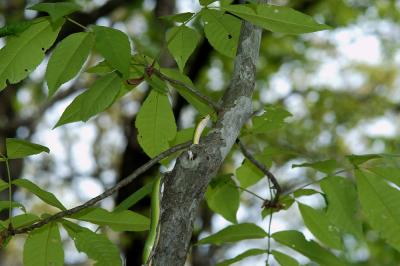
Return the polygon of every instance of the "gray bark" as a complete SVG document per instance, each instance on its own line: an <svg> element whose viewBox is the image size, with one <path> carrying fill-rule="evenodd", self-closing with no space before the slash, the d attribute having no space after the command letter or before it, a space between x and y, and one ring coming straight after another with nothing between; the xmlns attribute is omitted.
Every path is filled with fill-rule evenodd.
<svg viewBox="0 0 400 266"><path fill-rule="evenodd" d="M192 146L191 150L195 157L191 161L185 151L180 155L173 170L164 176L164 186L161 204L161 214L159 226L159 235L152 262L158 266L184 265L187 257L194 221L199 204L202 200L206 189L211 179L215 176L238 136L243 125L248 119L252 113L252 94L255 82L256 63L258 59L261 35L261 29L243 21L237 55L235 61L233 76L229 87L222 100L222 110L219 114L216 124L207 136L203 138L199 145Z"/></svg>

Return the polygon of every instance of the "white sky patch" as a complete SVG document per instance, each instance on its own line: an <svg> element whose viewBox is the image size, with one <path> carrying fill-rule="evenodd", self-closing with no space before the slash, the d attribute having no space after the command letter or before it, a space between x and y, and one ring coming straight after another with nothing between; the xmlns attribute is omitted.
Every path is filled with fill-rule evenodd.
<svg viewBox="0 0 400 266"><path fill-rule="evenodd" d="M398 135L398 131L395 125L395 121L387 117L383 117L375 119L374 119L370 121L366 122L363 123L362 128L365 133L367 135L370 137L381 137L392 138Z"/></svg>
<svg viewBox="0 0 400 266"><path fill-rule="evenodd" d="M94 139L96 135L96 130L93 124L88 123L74 129L72 134L76 136L73 146L72 152L73 164L75 168L81 172L89 173L95 168L95 163L92 154L92 146Z"/></svg>
<svg viewBox="0 0 400 266"><path fill-rule="evenodd" d="M370 64L379 64L382 60L381 46L380 42L376 36L370 35L363 35L363 33L358 33L356 30L355 35L349 36L346 34L339 34L336 37L339 51L342 55L355 62ZM353 32L349 32L349 34L354 34L354 30Z"/></svg>
<svg viewBox="0 0 400 266"><path fill-rule="evenodd" d="M83 177L81 178L77 178L74 183L73 186L75 186L81 199L86 201L100 194L104 191L104 189L100 181L97 179L89 177Z"/></svg>

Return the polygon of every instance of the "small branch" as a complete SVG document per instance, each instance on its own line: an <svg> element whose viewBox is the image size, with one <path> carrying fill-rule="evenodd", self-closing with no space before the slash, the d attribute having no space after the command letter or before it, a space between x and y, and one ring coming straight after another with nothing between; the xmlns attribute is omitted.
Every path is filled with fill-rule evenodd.
<svg viewBox="0 0 400 266"><path fill-rule="evenodd" d="M65 17L67 20L81 28L86 31L89 29L87 27L72 19L68 17Z"/></svg>
<svg viewBox="0 0 400 266"><path fill-rule="evenodd" d="M275 176L261 163L249 152L242 142L238 139L237 138L237 143L239 146L244 156L252 163L263 172L272 183L273 187L276 191L275 195L273 199L270 203L270 206L276 206L276 203L277 205L282 190Z"/></svg>
<svg viewBox="0 0 400 266"><path fill-rule="evenodd" d="M185 88L195 95L198 98L206 103L211 107L218 113L222 109L220 105L216 103L205 95L204 95L194 88L181 81L173 79L165 75L158 70L154 68L153 69L153 73L158 76L158 77L171 83Z"/></svg>
<svg viewBox="0 0 400 266"><path fill-rule="evenodd" d="M171 155L176 152L184 149L189 148L192 143L193 142L189 141L172 147L169 149L161 153L149 161L138 168L127 177L123 179L118 183L114 186L108 189L101 194L83 204L68 210L59 212L40 221L31 225L20 228L12 229L7 229L1 232L0 233L0 239L5 239L12 235L26 233L34 229L39 228L49 223L64 217L66 217L79 212L89 207L94 205L100 201L110 196L125 186L129 184L134 180L140 175L144 173L154 165L163 159Z"/></svg>

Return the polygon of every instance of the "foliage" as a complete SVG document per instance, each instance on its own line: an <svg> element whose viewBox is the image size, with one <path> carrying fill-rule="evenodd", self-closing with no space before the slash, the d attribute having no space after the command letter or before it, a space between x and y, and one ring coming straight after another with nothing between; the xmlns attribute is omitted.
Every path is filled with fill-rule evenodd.
<svg viewBox="0 0 400 266"><path fill-rule="evenodd" d="M353 262L348 257L346 239L352 236L361 246L369 241L367 225L380 234L390 248L400 251L400 215L399 166L397 157L381 154L349 155L345 158L332 157L324 160L293 164L291 168L305 168L311 173L319 172L319 179L314 178L315 189L301 187L280 196L276 186L269 185L270 196L277 195L275 199L264 199L249 190L254 185L271 178L262 168L270 168L273 157L275 163L292 160L293 153L273 148L279 141L269 141L298 134L295 122L291 122L291 113L278 103L260 106L264 113L253 116L248 126L242 130L241 137L256 145L255 158L260 162L261 167L248 158L238 167L218 175L208 186L205 197L208 207L231 224L220 231L200 239L197 244L221 245L251 239L273 240L321 265L346 265ZM85 70L95 80L88 89L76 96L61 115L55 127L79 121L85 122L105 111L140 84L145 83L151 88L138 112L135 123L138 133L138 142L145 153L152 159L175 145L191 139L194 128L178 130L171 102L173 88L202 116L210 114L215 119L219 110L205 100L214 96L199 97L193 90L196 86L185 73L185 67L202 38L200 31L213 48L224 58L235 58L243 19L269 31L280 34L301 34L331 29L327 25L316 22L312 17L288 7L263 4L230 4L231 1L220 1L221 5L211 6L216 1L200 0L201 10L196 13L186 12L161 18L174 24L166 33L166 46L179 68L158 68L158 56L150 57L139 48L132 53L130 37L122 31L109 27L95 25L65 37L51 53L45 75L49 97L55 97L60 86L78 76L92 54L102 57L103 61ZM59 229L60 224L65 229L79 251L85 253L99 265L122 265L118 248L105 234L92 231L79 225L80 220L119 232L156 230L157 222L128 209L151 192L153 185L152 181L133 193L112 211L93 206L93 202L79 209L68 210L54 194L26 179L13 179L8 167L11 161L50 151L47 147L20 139L6 138L5 143L5 154L0 154L0 163L6 165L8 182L0 180L0 191L9 190L9 201L0 201L0 211L8 209L10 218L0 222L0 246L6 246L15 229L28 234L23 251L24 265L64 265L64 251ZM81 9L79 5L70 2L38 3L28 9L45 12L50 15L0 29L0 36L10 35L0 53L0 91L10 84L15 84L26 78L45 59L45 53L54 43L64 23L72 20L66 16ZM307 240L299 230L282 231L271 234L255 223L242 223L237 217L240 201L246 191L264 200L260 216L272 218L274 212L285 212L295 202L305 226L316 239ZM12 186L24 188L47 204L58 209L38 216L19 203L12 200ZM217 265L229 265L251 256L270 254L282 265L300 265L291 255L269 247L265 249L251 248L233 258L222 261ZM318 209L303 203L298 198L322 195L325 205ZM326 91L321 91L333 104L338 100ZM283 45L277 50L290 53L292 48ZM25 213L13 216L13 208L20 208ZM325 108L325 104L321 98L314 103ZM304 135L302 145L307 146L307 131ZM202 24L191 23L197 16ZM345 121L346 112L337 116ZM338 171L347 173L339 177ZM352 101L344 94L345 101ZM274 49L273 43L268 49Z"/></svg>

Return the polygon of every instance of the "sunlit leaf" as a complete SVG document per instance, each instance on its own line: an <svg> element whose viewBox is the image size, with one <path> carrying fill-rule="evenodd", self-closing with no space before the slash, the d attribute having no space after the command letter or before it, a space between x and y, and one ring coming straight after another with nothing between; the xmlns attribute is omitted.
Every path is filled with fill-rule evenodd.
<svg viewBox="0 0 400 266"><path fill-rule="evenodd" d="M24 213L26 214L23 214L12 217L12 224L13 228L18 228L30 225L38 221L39 221L39 217L33 214L29 213Z"/></svg>
<svg viewBox="0 0 400 266"><path fill-rule="evenodd" d="M290 230L288 231L281 231L273 234L272 238L279 243L287 246L297 251L310 259L315 262L321 265L332 266L345 266L346 264L340 260L333 254L327 250L318 245L315 241L307 241L302 233L294 230Z"/></svg>
<svg viewBox="0 0 400 266"><path fill-rule="evenodd" d="M232 58L236 55L241 25L241 21L237 18L233 16L217 10L204 9L201 13L202 20L204 21L204 27L205 35L208 40L213 47L220 53Z"/></svg>
<svg viewBox="0 0 400 266"><path fill-rule="evenodd" d="M93 33L81 32L70 35L61 41L54 51L48 62L46 73L46 79L49 90L49 96L53 95L59 86L73 78L79 72L94 44L94 38Z"/></svg>
<svg viewBox="0 0 400 266"><path fill-rule="evenodd" d="M278 250L274 250L271 252L274 257L278 263L282 266L298 266L300 265L297 260L296 260L290 256L281 252L277 251Z"/></svg>
<svg viewBox="0 0 400 266"><path fill-rule="evenodd" d="M278 129L285 125L285 120L286 118L291 116L292 115L288 111L281 107L277 106L266 106L268 107L264 107L265 111L262 115L253 117L252 122L253 120L253 127L250 131L252 132L250 133L267 133L270 131Z"/></svg>
<svg viewBox="0 0 400 266"><path fill-rule="evenodd" d="M216 0L199 0L200 5L205 6L206 6L212 3L218 1Z"/></svg>
<svg viewBox="0 0 400 266"><path fill-rule="evenodd" d="M22 80L32 71L36 68L45 57L45 53L51 46L54 42L65 20L59 20L55 23L51 23L49 18L39 18L35 20L31 26L16 37L10 38L5 46L0 51L0 91L5 88L7 83L14 84Z"/></svg>
<svg viewBox="0 0 400 266"><path fill-rule="evenodd" d="M174 139L177 131L176 128L175 119L167 96L152 90L148 96L137 114L135 126L138 130L138 139L139 143L145 152L151 157L155 156L169 148L169 141Z"/></svg>
<svg viewBox="0 0 400 266"><path fill-rule="evenodd" d="M7 155L8 159L14 159L23 158L32 155L38 154L44 152L49 153L50 151L47 147L37 144L29 142L24 140L12 138L8 138L6 139L6 143Z"/></svg>
<svg viewBox="0 0 400 266"><path fill-rule="evenodd" d="M194 14L195 13L187 12L183 12L185 13L180 13L172 15L158 17L161 19L162 19L173 22L178 22L182 23L188 21Z"/></svg>
<svg viewBox="0 0 400 266"><path fill-rule="evenodd" d="M368 221L375 230L379 231L385 240L396 249L400 251L400 191L394 187L390 186L387 182L373 174L365 171L357 170L355 172L356 175L358 195L361 203L363 213L364 213Z"/></svg>
<svg viewBox="0 0 400 266"><path fill-rule="evenodd" d="M311 163L294 164L293 163L292 168L301 167L309 167L324 173L329 174L334 172L338 167L336 160L334 160L330 159L330 160L319 161Z"/></svg>
<svg viewBox="0 0 400 266"><path fill-rule="evenodd" d="M76 11L78 11L82 9L83 8L79 5L73 2L61 2L57 3L39 3L32 6L28 8L27 9L39 11L48 13L53 21L55 21L59 19Z"/></svg>
<svg viewBox="0 0 400 266"><path fill-rule="evenodd" d="M356 155L352 154L354 155L349 155L345 157L354 165L357 166L362 164L370 160L375 159L381 158L381 155L377 154L372 154Z"/></svg>
<svg viewBox="0 0 400 266"><path fill-rule="evenodd" d="M102 234L98 234L78 225L63 219L62 223L69 235L74 241L76 247L78 251L83 252L90 258L95 261L94 266L117 266L122 265L122 263L119 251L115 244L114 244L108 239L106 235Z"/></svg>
<svg viewBox="0 0 400 266"><path fill-rule="evenodd" d="M293 196L297 198L303 196L308 196L318 194L320 194L320 192L313 189L300 189L298 190L297 190L293 192Z"/></svg>
<svg viewBox="0 0 400 266"><path fill-rule="evenodd" d="M234 181L232 180L231 175L223 175L212 180L207 189L205 196L208 206L215 212L223 216L224 218L233 223L237 223L236 213L239 207L240 199L240 194L238 189Z"/></svg>
<svg viewBox="0 0 400 266"><path fill-rule="evenodd" d="M50 265L55 266L64 266L64 252L60 234L57 223L49 223L40 228L36 229L28 234L28 238L26 239L23 251L23 258L24 266L46 266Z"/></svg>
<svg viewBox="0 0 400 266"><path fill-rule="evenodd" d="M328 177L323 179L320 183L321 188L326 195L328 203L327 214L330 221L342 231L346 233L350 233L354 235L359 238L362 238L362 226L360 221L355 217L357 216L358 204L357 193L355 187L351 181L342 177L334 176L336 177Z"/></svg>
<svg viewBox="0 0 400 266"><path fill-rule="evenodd" d="M110 65L122 73L125 78L128 78L129 74L129 68L131 57L131 50L129 40L127 35L121 31L112 28L100 26L94 26L93 29L96 37L95 40L95 48L107 61Z"/></svg>
<svg viewBox="0 0 400 266"><path fill-rule="evenodd" d="M10 205L10 202L8 201L0 201L0 212L6 209L9 209ZM25 208L21 203L12 201L11 206L13 208L19 208L24 212L26 212L26 209Z"/></svg>
<svg viewBox="0 0 400 266"><path fill-rule="evenodd" d="M297 34L306 33L330 29L330 27L326 25L317 23L313 18L307 15L288 7L263 4L252 4L250 5L235 5L223 6L222 8L227 11L252 23L270 31L274 32L292 34Z"/></svg>
<svg viewBox="0 0 400 266"><path fill-rule="evenodd" d="M256 166L246 159L240 167L236 169L236 174L235 174L237 178L240 183L241 187L246 188L250 186L255 184L263 178L264 174Z"/></svg>
<svg viewBox="0 0 400 266"><path fill-rule="evenodd" d="M61 125L78 121L82 121L86 122L88 120L93 116L103 111L109 107L114 101L121 89L123 85L121 78L114 72L102 76L93 83L90 88L85 91L74 99L72 103L66 108L61 117L55 126L56 127L61 126Z"/></svg>
<svg viewBox="0 0 400 266"><path fill-rule="evenodd" d="M227 266L240 261L248 257L255 256L267 253L267 251L262 249L250 249L238 255L231 259L226 260L221 262L218 262L216 266Z"/></svg>
<svg viewBox="0 0 400 266"><path fill-rule="evenodd" d="M214 234L199 240L198 244L212 244L219 245L224 243L235 242L242 240L249 239L258 239L266 237L268 235L263 229L252 223L244 223L242 224L237 224L229 226Z"/></svg>
<svg viewBox="0 0 400 266"><path fill-rule="evenodd" d="M195 30L184 25L174 27L167 32L167 38L168 48L177 63L180 70L183 71L186 62L196 47L200 39L199 34Z"/></svg>
<svg viewBox="0 0 400 266"><path fill-rule="evenodd" d="M51 193L42 189L35 184L30 181L26 179L16 179L12 181L13 184L26 189L28 190L35 195L48 204L58 208L62 210L66 210L66 209L60 201Z"/></svg>
<svg viewBox="0 0 400 266"><path fill-rule="evenodd" d="M313 235L323 243L328 246L332 248L338 249L342 249L341 236L340 238L339 229L330 221L325 213L319 210L317 210L307 205L302 204L298 202L299 209L303 218L304 223Z"/></svg>
<svg viewBox="0 0 400 266"><path fill-rule="evenodd" d="M150 221L147 217L131 211L127 210L116 212L109 212L103 209L99 208L88 208L76 214L74 214L70 217L72 218L93 223L104 226L108 226L115 231L144 231L149 229Z"/></svg>

